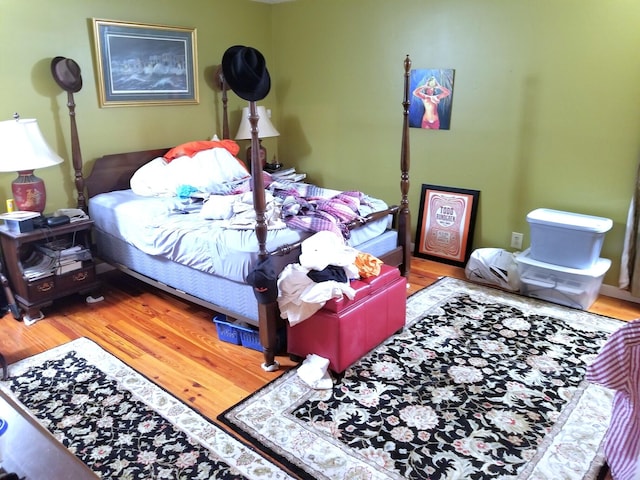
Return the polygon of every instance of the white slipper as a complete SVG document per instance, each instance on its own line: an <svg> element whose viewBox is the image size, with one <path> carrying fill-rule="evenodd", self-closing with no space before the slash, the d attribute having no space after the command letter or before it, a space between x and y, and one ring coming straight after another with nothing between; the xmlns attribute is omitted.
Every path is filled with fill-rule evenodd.
<svg viewBox="0 0 640 480"><path fill-rule="evenodd" d="M331 385L323 388L331 388L332 382L330 377L327 371L329 363L329 360L314 354L309 354L300 366L298 367L297 372L298 376L308 385L313 388L316 388L316 384L327 385L327 377Z"/></svg>
<svg viewBox="0 0 640 480"><path fill-rule="evenodd" d="M323 375L324 376L313 384L315 385L311 385L312 388L318 390L325 390L332 389L333 387L333 380L331 376L329 371L328 371Z"/></svg>

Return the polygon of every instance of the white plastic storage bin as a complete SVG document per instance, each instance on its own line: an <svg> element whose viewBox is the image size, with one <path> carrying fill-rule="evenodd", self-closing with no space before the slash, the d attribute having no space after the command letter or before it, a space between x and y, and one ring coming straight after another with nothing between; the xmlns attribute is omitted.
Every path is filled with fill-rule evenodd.
<svg viewBox="0 0 640 480"><path fill-rule="evenodd" d="M535 260L576 269L588 269L594 266L598 261L604 239L605 233L611 229L613 224L611 219L549 209L539 208L527 214L527 221L530 226L531 241L530 246L530 257Z"/></svg>
<svg viewBox="0 0 640 480"><path fill-rule="evenodd" d="M604 276L611 266L611 260L600 257L590 269L575 269L533 260L530 256L530 250L526 250L515 257L521 282L520 293L525 295L576 308L585 309L589 308L597 298Z"/></svg>

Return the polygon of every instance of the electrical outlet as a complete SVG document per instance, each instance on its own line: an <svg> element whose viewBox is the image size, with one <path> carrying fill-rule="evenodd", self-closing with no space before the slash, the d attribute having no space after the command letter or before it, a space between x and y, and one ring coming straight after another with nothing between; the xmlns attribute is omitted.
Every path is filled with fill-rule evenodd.
<svg viewBox="0 0 640 480"><path fill-rule="evenodd" d="M511 237L511 247L517 249L522 249L523 239L523 234L518 232L512 232Z"/></svg>

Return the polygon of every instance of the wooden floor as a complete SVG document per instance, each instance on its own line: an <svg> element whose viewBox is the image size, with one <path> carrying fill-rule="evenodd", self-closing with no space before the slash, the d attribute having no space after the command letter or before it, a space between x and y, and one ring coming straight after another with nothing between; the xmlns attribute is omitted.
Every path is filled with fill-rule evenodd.
<svg viewBox="0 0 640 480"><path fill-rule="evenodd" d="M85 304L84 297L73 296L58 301L44 311L46 317L32 326L26 326L8 314L0 319L0 350L11 363L82 336L89 338L211 419L293 366L293 362L286 356L277 357L283 366L279 372L265 372L261 369L262 353L219 341L211 311L151 288L117 271L103 274L103 293L105 301L94 304ZM455 267L420 259L414 259L408 295L432 283L441 276L464 278L464 271ZM640 317L640 305L610 298L600 297L590 311L625 320L629 320Z"/></svg>

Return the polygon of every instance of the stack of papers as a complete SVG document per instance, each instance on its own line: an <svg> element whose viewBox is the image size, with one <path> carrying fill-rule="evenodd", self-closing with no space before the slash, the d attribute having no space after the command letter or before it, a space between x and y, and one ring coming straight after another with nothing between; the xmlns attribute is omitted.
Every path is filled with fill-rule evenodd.
<svg viewBox="0 0 640 480"><path fill-rule="evenodd" d="M76 270L81 269L83 265L83 261L91 260L92 256L90 250L79 245L72 246L67 242L48 242L37 246L38 251L53 261L55 274L59 275Z"/></svg>
<svg viewBox="0 0 640 480"><path fill-rule="evenodd" d="M22 266L23 274L26 280L30 282L53 275L60 275L83 268L83 261L91 260L92 256L90 250L80 245L72 246L70 242L65 240L57 240L41 244L36 246L27 259L21 262Z"/></svg>
<svg viewBox="0 0 640 480"><path fill-rule="evenodd" d="M28 258L22 262L23 275L28 282L33 281L53 275L56 269L56 260L38 251L34 250Z"/></svg>
<svg viewBox="0 0 640 480"><path fill-rule="evenodd" d="M270 174L275 181L290 182L298 182L306 178L306 174L302 173L297 173L294 167L276 171Z"/></svg>
<svg viewBox="0 0 640 480"><path fill-rule="evenodd" d="M0 219L6 220L21 221L41 216L39 213L30 211L22 211L17 211L0 214Z"/></svg>

